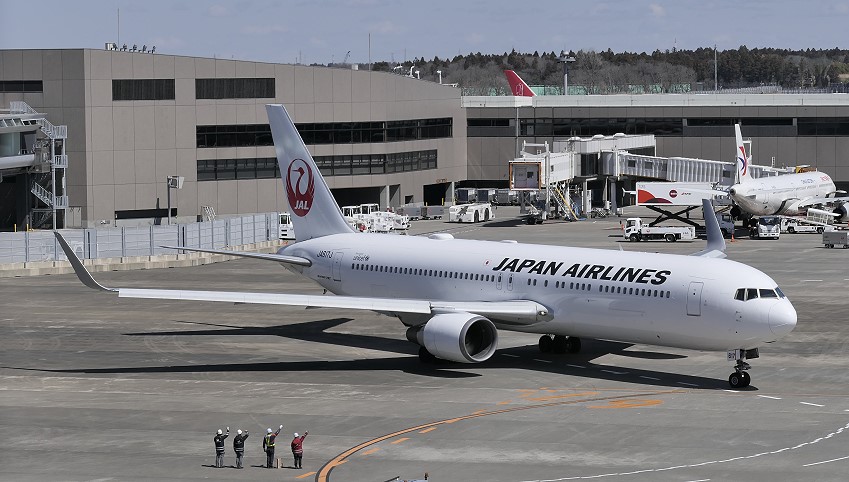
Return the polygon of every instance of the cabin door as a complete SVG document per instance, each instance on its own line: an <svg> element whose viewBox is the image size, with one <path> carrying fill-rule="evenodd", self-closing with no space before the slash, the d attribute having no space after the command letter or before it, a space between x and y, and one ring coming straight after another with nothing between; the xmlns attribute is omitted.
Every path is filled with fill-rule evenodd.
<svg viewBox="0 0 849 482"><path fill-rule="evenodd" d="M690 282L689 289L687 295L687 314L690 316L701 316L701 306L702 298L703 282Z"/></svg>
<svg viewBox="0 0 849 482"><path fill-rule="evenodd" d="M333 253L333 260L332 277L334 281L341 281L341 265L344 252L338 251Z"/></svg>

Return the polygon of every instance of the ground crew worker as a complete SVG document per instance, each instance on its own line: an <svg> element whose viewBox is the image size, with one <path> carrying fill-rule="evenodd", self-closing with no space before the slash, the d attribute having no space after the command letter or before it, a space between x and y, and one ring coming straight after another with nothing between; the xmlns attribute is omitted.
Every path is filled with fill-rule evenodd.
<svg viewBox="0 0 849 482"><path fill-rule="evenodd" d="M294 437L291 443L291 448L294 458L294 464L296 469L302 468L303 446L303 442L309 432L304 432L304 435L300 436L296 431L293 435Z"/></svg>
<svg viewBox="0 0 849 482"><path fill-rule="evenodd" d="M244 441L250 436L248 431L243 432L241 429L237 429L237 434L234 438L233 444L236 457L236 469L243 469Z"/></svg>
<svg viewBox="0 0 849 482"><path fill-rule="evenodd" d="M216 454L215 468L222 468L223 466L225 448L224 445L224 440L228 437L230 431L228 426L225 433L220 429L217 430L217 433L214 438L214 442Z"/></svg>
<svg viewBox="0 0 849 482"><path fill-rule="evenodd" d="M283 427L283 425L280 425L277 431L273 432L271 428L268 428L265 436L263 439L263 449L267 456L267 468L273 468L274 461L275 443L276 436L279 434Z"/></svg>

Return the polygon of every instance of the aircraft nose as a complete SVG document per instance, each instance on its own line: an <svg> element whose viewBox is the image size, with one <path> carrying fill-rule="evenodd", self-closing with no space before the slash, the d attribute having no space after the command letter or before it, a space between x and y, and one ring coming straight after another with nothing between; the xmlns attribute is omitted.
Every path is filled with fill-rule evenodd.
<svg viewBox="0 0 849 482"><path fill-rule="evenodd" d="M775 304L770 310L768 317L770 329L776 336L780 337L789 334L795 328L797 321L797 315L796 311L790 302L784 302Z"/></svg>

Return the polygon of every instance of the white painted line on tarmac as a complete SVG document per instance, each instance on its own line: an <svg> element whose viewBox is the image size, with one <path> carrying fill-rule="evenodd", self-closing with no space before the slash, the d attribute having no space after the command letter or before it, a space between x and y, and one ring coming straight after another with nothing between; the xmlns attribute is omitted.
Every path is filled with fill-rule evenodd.
<svg viewBox="0 0 849 482"><path fill-rule="evenodd" d="M684 382L680 382L679 380L678 384L695 387L697 387L700 385Z"/></svg>
<svg viewBox="0 0 849 482"><path fill-rule="evenodd" d="M603 369L600 371L616 375L621 375L628 374L628 372L619 372L611 370Z"/></svg>
<svg viewBox="0 0 849 482"><path fill-rule="evenodd" d="M687 482L707 482L711 480L712 479L700 479L696 480L686 481Z"/></svg>
<svg viewBox="0 0 849 482"><path fill-rule="evenodd" d="M584 366L576 365L572 364L567 364L567 366L575 368L587 368Z"/></svg>
<svg viewBox="0 0 849 482"><path fill-rule="evenodd" d="M739 391L727 389L722 390L730 393L740 393Z"/></svg>
<svg viewBox="0 0 849 482"><path fill-rule="evenodd" d="M502 356L518 358L518 355L503 353L502 352Z"/></svg>
<svg viewBox="0 0 849 482"><path fill-rule="evenodd" d="M756 395L759 397L771 399L776 400L782 400L780 399L782 398L778 397L763 395Z"/></svg>
<svg viewBox="0 0 849 482"><path fill-rule="evenodd" d="M532 359L535 361L547 363L551 363L553 362L549 360L537 359Z"/></svg>
<svg viewBox="0 0 849 482"><path fill-rule="evenodd" d="M798 403L803 404L818 407L824 407L824 405L807 402L800 402Z"/></svg>
<svg viewBox="0 0 849 482"><path fill-rule="evenodd" d="M660 378L653 377L647 376L640 376L639 378L647 379L656 381L660 381Z"/></svg>
<svg viewBox="0 0 849 482"><path fill-rule="evenodd" d="M820 279L804 279L799 281L803 282L821 282L824 280Z"/></svg>
<svg viewBox="0 0 849 482"><path fill-rule="evenodd" d="M845 456L847 457L843 457L824 461L806 464L802 465L802 467L807 467L822 464L838 461L842 460L849 459L849 456Z"/></svg>

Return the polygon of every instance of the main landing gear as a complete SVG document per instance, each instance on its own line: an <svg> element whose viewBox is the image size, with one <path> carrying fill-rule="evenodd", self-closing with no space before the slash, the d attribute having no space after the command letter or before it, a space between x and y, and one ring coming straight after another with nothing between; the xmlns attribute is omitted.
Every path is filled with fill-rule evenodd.
<svg viewBox="0 0 849 482"><path fill-rule="evenodd" d="M549 336L551 335L542 335L539 340L539 348L541 352L546 353L553 352L558 354L569 353L578 353L581 348L581 340L577 337L569 337L561 335Z"/></svg>
<svg viewBox="0 0 849 482"><path fill-rule="evenodd" d="M728 381L730 386L735 389L744 388L750 386L751 378L747 371L752 367L744 360L759 357L759 352L757 348L746 350L740 349L728 351L727 356L728 360L736 360L735 371L729 377Z"/></svg>

